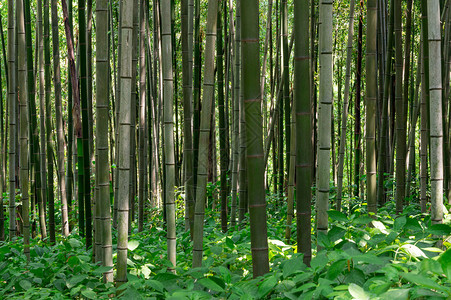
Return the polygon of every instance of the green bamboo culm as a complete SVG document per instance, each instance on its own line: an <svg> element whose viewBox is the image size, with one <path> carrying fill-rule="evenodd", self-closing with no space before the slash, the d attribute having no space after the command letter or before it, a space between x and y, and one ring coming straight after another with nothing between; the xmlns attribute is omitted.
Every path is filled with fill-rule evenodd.
<svg viewBox="0 0 451 300"><path fill-rule="evenodd" d="M164 153L165 175L164 185L165 195L165 203L167 231L167 249L168 259L175 268L176 264L176 235L175 212L175 165L174 142L173 89L173 75L172 56L171 33L171 6L169 1L163 1L160 3L161 13L161 26L162 48L163 104L164 103L163 113L164 125ZM173 267L168 269L174 271Z"/></svg>
<svg viewBox="0 0 451 300"><path fill-rule="evenodd" d="M332 27L333 5L333 0L321 0L319 9L320 21L321 23L319 35L320 71L319 92L320 106L319 104L318 129L318 164L317 201L316 205L317 215L317 234L327 234L328 228L328 216L327 212L329 208L329 190L330 168L331 128L331 118L333 99L333 84L332 77L333 73L332 60Z"/></svg>
<svg viewBox="0 0 451 300"><path fill-rule="evenodd" d="M58 9L56 1L51 1L52 32L54 68L53 66L54 79L55 99L57 135L57 148L58 182L59 195L61 202L61 215L62 233L65 237L69 235L68 205L66 189L65 164L65 142L62 106L61 85L60 62L59 40L58 17ZM52 238L52 231L51 236Z"/></svg>
<svg viewBox="0 0 451 300"><path fill-rule="evenodd" d="M259 0L240 1L241 17L242 24L241 29L242 69L242 74L243 82L242 91L244 102L246 129L246 143L247 153L246 158L248 170L252 170L248 177L248 189L251 237L251 244L253 271L253 278L266 274L269 270L268 248L267 235L266 208L264 177L263 130L262 125L260 83L259 27Z"/></svg>
<svg viewBox="0 0 451 300"><path fill-rule="evenodd" d="M430 136L430 161L431 191L431 220L433 224L443 223L443 177L444 173L443 166L443 124L442 103L441 54L440 10L440 0L429 0L427 4L428 26L428 33L427 38L430 57L433 57L434 59L429 60L429 92L430 100L429 104Z"/></svg>
<svg viewBox="0 0 451 300"><path fill-rule="evenodd" d="M402 17L401 0L394 0L394 20L395 42L395 77L396 75L395 84L395 111L396 141L396 172L395 176L396 186L396 213L402 213L405 199L405 174L406 168L405 164L406 154L406 115L404 101L408 100L403 98L403 86L402 77L404 68L403 67L402 35Z"/></svg>
<svg viewBox="0 0 451 300"><path fill-rule="evenodd" d="M130 189L129 180L130 182L130 159L131 113L132 65L132 49L134 0L122 0L121 11L120 28L122 36L120 67L120 86L121 86L118 127L119 129L119 140L120 140L118 152L118 198L114 199L117 201L117 216L118 244L116 283L118 287L127 281L127 257L129 213Z"/></svg>
<svg viewBox="0 0 451 300"><path fill-rule="evenodd" d="M218 0L208 0L207 27L206 32L207 32L205 52L205 62L203 91L202 106L199 134L198 168L197 173L196 198L194 221L193 250L193 268L202 266L204 227L205 204L206 198L207 176L208 150L208 146L212 113L212 107L214 103L214 54L216 39Z"/></svg>
<svg viewBox="0 0 451 300"><path fill-rule="evenodd" d="M78 165L79 179L79 194L82 194L83 199L84 213L86 244L87 249L92 246L92 232L91 199L90 176L90 164L89 141L88 97L88 74L87 66L86 25L85 0L78 0L78 7L79 29L80 72L80 96L82 124L82 144L77 140L77 149L82 148L81 150L77 150L79 163ZM83 169L82 176L80 176L80 170ZM80 189L81 186L82 192ZM79 198L81 200L80 195Z"/></svg>
<svg viewBox="0 0 451 300"><path fill-rule="evenodd" d="M98 46L96 52L96 68L97 72L96 81L96 145L98 154L96 163L97 177L97 183L99 187L98 197L96 200L96 213L98 210L100 222L95 223L99 225L95 230L100 232L101 256L102 265L108 267L113 267L112 252L111 217L110 208L110 191L108 157L108 129L109 107L109 63L108 59L109 55L108 38L108 0L98 0L96 7L96 41ZM113 282L113 269L103 273L104 282Z"/></svg>
<svg viewBox="0 0 451 300"><path fill-rule="evenodd" d="M26 39L25 34L25 27L24 4L25 3L21 0L16 1L17 25L17 43L18 47L17 56L18 83L17 87L20 118L19 123L19 145L20 149L19 160L19 169L21 197L22 205L23 231L24 253L28 261L30 258L30 236L29 213L29 180L28 173L29 169L28 164L28 111L27 100L28 96L27 91Z"/></svg>
<svg viewBox="0 0 451 300"><path fill-rule="evenodd" d="M377 0L369 0L367 3L367 46L366 69L366 105L367 109L366 120L366 171L367 199L368 211L371 213L377 213L377 199L376 164L376 104L378 87L377 84L377 47L376 43L377 37Z"/></svg>
<svg viewBox="0 0 451 300"><path fill-rule="evenodd" d="M309 39L304 37L304 33L309 29L309 0L295 0L294 5L295 11L299 13L295 18L294 29L294 39L295 43L294 56L294 99L296 111L296 144L296 166L295 170L297 179L296 184L296 220L298 253L303 253L304 257L304 262L309 266L312 255L311 248L311 202L312 194L311 190L312 182L313 163L312 116L312 104L310 76L309 70L310 68Z"/></svg>
<svg viewBox="0 0 451 300"><path fill-rule="evenodd" d="M217 34L217 61L218 93L219 128L220 154L220 180L221 184L220 189L221 215L221 227L223 232L227 232L227 194L228 190L227 183L228 157L226 142L226 132L224 100L224 79L223 56L222 16L220 8L218 9Z"/></svg>
<svg viewBox="0 0 451 300"><path fill-rule="evenodd" d="M9 163L9 220L9 240L12 241L16 235L16 226L15 217L16 213L15 202L15 190L16 182L15 178L16 152L16 94L15 92L16 88L16 79L15 72L16 68L15 41L15 4L14 0L8 0L8 71L9 69L8 88L9 122L9 135L10 137L8 153Z"/></svg>
<svg viewBox="0 0 451 300"><path fill-rule="evenodd" d="M51 120L51 75L50 68L51 64L50 55L50 27L49 0L44 0L44 76L45 102L44 100L45 116L45 132L47 151L46 150L47 160L47 167L46 165L47 173L47 200L49 207L49 226L54 226L54 217L51 217L50 215L54 215L54 210L53 167L52 131ZM47 235L46 233L45 220L45 207L43 203L39 208L39 214L41 229L41 234L43 238Z"/></svg>
<svg viewBox="0 0 451 300"><path fill-rule="evenodd" d="M190 21L188 16L189 12L189 7L188 0L181 0L181 26L182 34L181 38L182 46L182 69L183 93L184 127L184 155L183 153L185 164L185 189L186 193L185 198L186 208L185 215L185 227L190 230L192 236L194 222L194 218L190 217L194 208L194 193L193 158L192 123L192 58L192 42L190 43L190 38L192 38L192 28L191 31L191 36L189 34L189 24L192 24L192 20Z"/></svg>

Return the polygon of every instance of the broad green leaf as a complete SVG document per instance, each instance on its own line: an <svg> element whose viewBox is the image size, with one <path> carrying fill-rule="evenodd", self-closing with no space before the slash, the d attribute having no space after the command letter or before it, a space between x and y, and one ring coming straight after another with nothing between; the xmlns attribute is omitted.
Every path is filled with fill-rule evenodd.
<svg viewBox="0 0 451 300"><path fill-rule="evenodd" d="M451 248L447 250L447 251L440 255L439 261L442 267L443 271L447 277L449 282L451 282Z"/></svg>
<svg viewBox="0 0 451 300"><path fill-rule="evenodd" d="M351 283L348 288L349 293L356 299L359 300L368 300L370 299L370 295L361 287L353 283Z"/></svg>
<svg viewBox="0 0 451 300"><path fill-rule="evenodd" d="M327 274L327 278L331 280L335 280L346 268L347 262L348 261L344 259L334 262L328 269Z"/></svg>
<svg viewBox="0 0 451 300"><path fill-rule="evenodd" d="M382 222L375 220L373 220L372 223L375 228L379 229L382 233L387 234L388 234L388 232L385 226Z"/></svg>
<svg viewBox="0 0 451 300"><path fill-rule="evenodd" d="M85 274L79 274L81 275L76 275L70 278L69 279L66 284L67 284L67 287L70 288L74 287L85 279L88 276Z"/></svg>
<svg viewBox="0 0 451 300"><path fill-rule="evenodd" d="M314 287L316 287L316 284L312 282L311 282L304 284L298 288L295 289L291 292L302 292Z"/></svg>
<svg viewBox="0 0 451 300"><path fill-rule="evenodd" d="M400 275L406 280L418 285L421 286L433 289L445 290L448 290L441 286L432 280L431 279L419 274L405 273L401 273Z"/></svg>
<svg viewBox="0 0 451 300"><path fill-rule="evenodd" d="M140 244L139 241L135 240L130 240L128 243L128 250L132 251L136 249L139 245Z"/></svg>
<svg viewBox="0 0 451 300"><path fill-rule="evenodd" d="M450 226L447 224L432 224L427 230L428 233L439 236L446 235L450 235L451 233L451 226Z"/></svg>
<svg viewBox="0 0 451 300"><path fill-rule="evenodd" d="M409 217L410 218L407 218L406 226L405 224L404 229L408 229L413 231L415 232L419 231L423 231L423 229L418 220Z"/></svg>
<svg viewBox="0 0 451 300"><path fill-rule="evenodd" d="M96 299L97 297L97 295L92 289L88 288L86 289L81 291L81 294L89 299Z"/></svg>
<svg viewBox="0 0 451 300"><path fill-rule="evenodd" d="M442 273L441 269L443 268L440 263L440 262L434 259L425 259L421 261L421 270L425 272L431 272L437 275L441 275Z"/></svg>
<svg viewBox="0 0 451 300"><path fill-rule="evenodd" d="M333 210L330 210L327 212L329 216L332 220L344 222L348 222L349 220L346 215L341 212Z"/></svg>
<svg viewBox="0 0 451 300"><path fill-rule="evenodd" d="M364 225L365 223L365 225L373 221L374 220L370 217L366 215L365 216L361 216L357 218L354 221L353 219L353 223L359 225Z"/></svg>
<svg viewBox="0 0 451 300"><path fill-rule="evenodd" d="M211 246L210 249L211 253L215 254L216 255L220 255L222 252L222 247L218 246Z"/></svg>
<svg viewBox="0 0 451 300"><path fill-rule="evenodd" d="M213 291L218 292L223 292L224 290L224 288L223 288L214 281L212 279L208 278L202 278L197 282L206 288Z"/></svg>
<svg viewBox="0 0 451 300"><path fill-rule="evenodd" d="M19 282L19 286L20 285L22 289L27 290L31 288L32 284L27 280L22 280Z"/></svg>
<svg viewBox="0 0 451 300"><path fill-rule="evenodd" d="M317 240L318 244L324 248L328 249L333 247L333 245L329 239L326 233L318 232Z"/></svg>
<svg viewBox="0 0 451 300"><path fill-rule="evenodd" d="M401 217L396 218L394 222L394 229L396 232L400 232L403 228L407 221L406 217L404 216L399 216Z"/></svg>
<svg viewBox="0 0 451 300"><path fill-rule="evenodd" d="M230 270L222 266L219 266L217 269L217 273L219 273L224 281L226 282L224 283L231 283L231 275Z"/></svg>
<svg viewBox="0 0 451 300"><path fill-rule="evenodd" d="M401 300L405 300L409 299L409 290L411 289L392 289L380 295L380 299L383 300L394 300L392 299Z"/></svg>
<svg viewBox="0 0 451 300"><path fill-rule="evenodd" d="M266 279L259 285L258 290L257 298L262 298L272 291L271 290L277 285L277 279L273 276L271 276Z"/></svg>
<svg viewBox="0 0 451 300"><path fill-rule="evenodd" d="M95 275L100 275L113 269L113 267L111 266L101 266L99 267L92 272Z"/></svg>
<svg viewBox="0 0 451 300"><path fill-rule="evenodd" d="M147 284L153 289L159 292L163 293L164 289L164 288L163 284L159 281L155 280L147 280L146 283Z"/></svg>
<svg viewBox="0 0 451 300"><path fill-rule="evenodd" d="M227 247L229 247L232 251L235 247L235 243L228 237L226 237L226 243Z"/></svg>
<svg viewBox="0 0 451 300"><path fill-rule="evenodd" d="M277 284L277 285L275 290L279 293L286 292L288 292L294 289L295 285L295 283L291 280L284 280Z"/></svg>
<svg viewBox="0 0 451 300"><path fill-rule="evenodd" d="M402 248L407 254L416 258L423 257L423 258L427 258L427 257L422 250L415 245L411 244L405 244L401 246L401 250Z"/></svg>
<svg viewBox="0 0 451 300"><path fill-rule="evenodd" d="M55 279L57 280L53 281L53 285L60 291L62 292L65 288L66 286L66 282L62 279Z"/></svg>
<svg viewBox="0 0 451 300"><path fill-rule="evenodd" d="M384 259L377 256L373 254L367 253L356 256L355 256L352 258L356 261L362 262L370 264L380 265L384 265L387 261L387 259Z"/></svg>
<svg viewBox="0 0 451 300"><path fill-rule="evenodd" d="M329 231L327 235L330 241L330 242L334 243L338 240L343 238L346 233L346 230L342 228L335 226L333 226Z"/></svg>
<svg viewBox="0 0 451 300"><path fill-rule="evenodd" d="M147 280L150 277L151 271L147 265L145 265L141 267L141 272Z"/></svg>
<svg viewBox="0 0 451 300"><path fill-rule="evenodd" d="M328 262L328 258L325 253L326 252L321 252L311 260L311 267L317 272L324 268L327 264Z"/></svg>
<svg viewBox="0 0 451 300"><path fill-rule="evenodd" d="M300 257L296 257L298 258L291 259L284 262L283 267L283 277L286 278L295 273L299 271L302 271L305 267L304 263L302 262L302 258Z"/></svg>
<svg viewBox="0 0 451 300"><path fill-rule="evenodd" d="M71 237L68 241L72 248L79 248L83 246L82 242L76 239L72 238Z"/></svg>
<svg viewBox="0 0 451 300"><path fill-rule="evenodd" d="M133 300L143 299L142 295L132 286L130 286L121 294L120 298L127 299L135 299Z"/></svg>

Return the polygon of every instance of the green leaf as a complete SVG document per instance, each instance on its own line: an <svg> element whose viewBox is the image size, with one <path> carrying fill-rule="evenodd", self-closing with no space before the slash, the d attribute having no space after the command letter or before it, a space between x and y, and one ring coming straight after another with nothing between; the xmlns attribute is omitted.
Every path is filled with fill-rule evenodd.
<svg viewBox="0 0 451 300"><path fill-rule="evenodd" d="M433 289L446 290L444 291L448 290L438 284L432 280L424 276L419 274L405 273L401 273L400 275L405 279L417 285Z"/></svg>
<svg viewBox="0 0 451 300"><path fill-rule="evenodd" d="M352 258L356 261L362 262L370 264L379 265L384 265L387 261L389 259L384 259L377 256L373 254L367 253L364 254L355 256Z"/></svg>
<svg viewBox="0 0 451 300"><path fill-rule="evenodd" d="M335 280L346 268L347 262L348 261L344 259L334 262L328 269L327 274L327 278L331 280Z"/></svg>
<svg viewBox="0 0 451 300"><path fill-rule="evenodd" d="M370 299L370 295L361 287L353 283L351 283L348 288L349 293L356 299L359 300L368 300Z"/></svg>
<svg viewBox="0 0 451 300"><path fill-rule="evenodd" d="M81 275L76 275L70 278L66 283L68 288L70 288L74 287L85 279L88 276L85 274L79 274Z"/></svg>
<svg viewBox="0 0 451 300"><path fill-rule="evenodd" d="M318 255L311 260L311 267L317 272L321 270L327 265L328 261L328 259L325 253L326 252L320 252Z"/></svg>
<svg viewBox="0 0 451 300"><path fill-rule="evenodd" d="M291 259L284 262L283 267L283 277L286 278L299 271L302 271L305 267L301 257L296 257L298 258Z"/></svg>
<svg viewBox="0 0 451 300"><path fill-rule="evenodd" d="M86 289L81 291L81 294L87 298L90 299L96 299L97 297L97 295L92 289L88 288Z"/></svg>
<svg viewBox="0 0 451 300"><path fill-rule="evenodd" d="M427 257L422 250L415 245L411 244L405 244L401 246L401 250L402 248L407 254L416 258L423 257L423 258L427 258Z"/></svg>
<svg viewBox="0 0 451 300"><path fill-rule="evenodd" d="M310 282L305 284L304 284L300 286L300 287L293 290L292 292L302 292L311 288L316 287L316 284L312 282Z"/></svg>
<svg viewBox="0 0 451 300"><path fill-rule="evenodd" d="M397 232L401 231L406 223L407 221L406 217L405 216L401 216L397 218L396 218L394 222L394 230Z"/></svg>
<svg viewBox="0 0 451 300"><path fill-rule="evenodd" d="M232 251L235 247L235 243L228 237L226 237L226 243L227 247L229 247Z"/></svg>
<svg viewBox="0 0 451 300"><path fill-rule="evenodd" d="M280 293L284 292L288 292L294 289L295 285L295 283L291 280L284 280L277 284L276 289L277 292Z"/></svg>
<svg viewBox="0 0 451 300"><path fill-rule="evenodd" d="M359 225L366 225L374 220L370 217L366 215L365 216L361 216L357 218L354 220L353 221L354 224Z"/></svg>
<svg viewBox="0 0 451 300"><path fill-rule="evenodd" d="M57 280L53 281L53 284L56 288L57 289L62 292L65 288L66 286L66 282L62 279L55 279Z"/></svg>
<svg viewBox="0 0 451 300"><path fill-rule="evenodd" d="M211 253L215 254L216 255L220 255L222 252L222 247L218 246L211 246L210 249Z"/></svg>
<svg viewBox="0 0 451 300"><path fill-rule="evenodd" d="M216 282L209 278L203 278L198 281L201 285L210 290L217 292L223 292L224 290L221 286L216 283Z"/></svg>
<svg viewBox="0 0 451 300"><path fill-rule="evenodd" d="M383 300L394 300L392 299L401 300L405 300L409 299L409 290L411 289L392 289L380 295L380 299Z"/></svg>
<svg viewBox="0 0 451 300"><path fill-rule="evenodd" d="M432 224L427 230L428 233L439 236L446 235L450 235L451 233L451 226L450 226L446 224Z"/></svg>
<svg viewBox="0 0 451 300"><path fill-rule="evenodd" d="M332 220L344 222L348 222L349 220L346 215L341 212L333 210L330 210L327 212L329 216Z"/></svg>
<svg viewBox="0 0 451 300"><path fill-rule="evenodd" d="M27 280L22 280L19 282L19 286L20 285L22 289L27 290L31 288L32 284Z"/></svg>
<svg viewBox="0 0 451 300"><path fill-rule="evenodd" d="M121 294L120 298L127 299L135 299L133 300L143 299L142 295L132 286L131 286L127 288L124 293Z"/></svg>
<svg viewBox="0 0 451 300"><path fill-rule="evenodd" d="M113 267L111 266L101 266L99 267L92 272L95 275L100 275L113 269Z"/></svg>
<svg viewBox="0 0 451 300"><path fill-rule="evenodd" d="M139 241L135 240L130 240L128 244L128 250L132 251L136 249L139 245L140 244Z"/></svg>
<svg viewBox="0 0 451 300"><path fill-rule="evenodd" d="M433 273L437 275L441 275L442 273L441 269L443 269L443 267L440 262L435 260L436 259L425 259L421 261L421 270L425 272L429 272Z"/></svg>
<svg viewBox="0 0 451 300"><path fill-rule="evenodd" d="M231 283L231 275L230 270L222 266L218 266L220 267L216 268L217 271L216 272L220 274L223 280L227 283Z"/></svg>
<svg viewBox="0 0 451 300"><path fill-rule="evenodd" d="M338 240L343 238L346 233L346 230L342 228L335 226L333 226L329 231L327 235L330 241L330 242L334 243Z"/></svg>
<svg viewBox="0 0 451 300"><path fill-rule="evenodd" d="M71 237L68 241L71 247L74 248L79 248L83 246L82 242L76 239L72 238Z"/></svg>
<svg viewBox="0 0 451 300"><path fill-rule="evenodd" d="M451 248L445 252L440 255L439 260L440 263L442 267L443 271L447 277L449 282L451 282Z"/></svg>
<svg viewBox="0 0 451 300"><path fill-rule="evenodd" d="M159 281L155 280L147 280L146 283L147 284L153 289L161 293L165 292L164 291L164 287L163 284Z"/></svg>
<svg viewBox="0 0 451 300"><path fill-rule="evenodd" d="M388 230L387 232L385 225L381 222L376 220L373 220L372 223L375 228L379 229L382 233L387 234L388 234Z"/></svg>
<svg viewBox="0 0 451 300"><path fill-rule="evenodd" d="M271 291L277 284L277 279L274 277L276 276L270 276L270 277L266 279L259 285L258 290L257 298L262 298L271 292Z"/></svg>

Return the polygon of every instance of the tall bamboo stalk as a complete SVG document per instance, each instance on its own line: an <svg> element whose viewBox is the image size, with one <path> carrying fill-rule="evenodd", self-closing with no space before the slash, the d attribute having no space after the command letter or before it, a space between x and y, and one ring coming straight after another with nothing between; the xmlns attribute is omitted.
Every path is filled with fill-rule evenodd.
<svg viewBox="0 0 451 300"><path fill-rule="evenodd" d="M21 214L23 222L24 253L28 261L30 258L30 235L29 212L29 180L28 173L29 169L28 164L28 111L27 100L28 96L27 91L27 70L25 26L24 7L24 2L20 0L16 2L18 50L17 62L18 78L18 101L20 117L20 129L19 127L20 149L19 161L20 169L20 185L22 206L22 210Z"/></svg>
<svg viewBox="0 0 451 300"><path fill-rule="evenodd" d="M118 166L119 170L118 177L118 187L117 210L118 244L117 270L116 281L118 286L127 281L127 258L129 205L130 191L129 180L130 182L130 154L131 116L132 62L132 54L133 20L134 0L123 0L121 10L120 28L122 36L120 67L121 65L120 78L121 92L120 96L119 127L119 149Z"/></svg>
<svg viewBox="0 0 451 300"><path fill-rule="evenodd" d="M396 77L395 82L395 94L396 116L395 123L396 121L396 200L396 209L397 213L401 213L404 205L405 191L405 172L406 168L405 164L406 148L406 117L404 101L408 100L403 98L402 90L403 84L402 80L403 68L402 33L401 6L401 0L394 0L394 19L395 41L395 73Z"/></svg>
<svg viewBox="0 0 451 300"><path fill-rule="evenodd" d="M165 204L166 214L167 236L167 245L168 259L175 268L176 265L176 235L175 212L175 197L174 193L175 185L175 166L174 143L173 98L173 73L172 58L171 35L171 9L169 1L163 1L160 3L161 15L162 56L163 95L164 107L164 149L165 171Z"/></svg>
<svg viewBox="0 0 451 300"><path fill-rule="evenodd" d="M353 44L354 26L354 11L355 1L351 0L350 4L349 17L349 25L347 41L346 64L345 87L344 92L343 107L341 125L340 146L339 150L338 177L336 208L339 212L341 210L342 202L343 176L343 171L344 159L346 140L346 134L347 122L349 106L349 94L351 74L351 64Z"/></svg>
<svg viewBox="0 0 451 300"><path fill-rule="evenodd" d="M208 6L206 35L205 62L202 105L200 125L199 148L196 194L196 200L194 220L193 253L193 267L200 267L202 264L203 248L203 233L205 209L206 193L207 179L208 143L210 130L214 92L214 60L216 36L216 32L218 4L218 0L208 0Z"/></svg>
<svg viewBox="0 0 451 300"><path fill-rule="evenodd" d="M58 14L56 1L52 1L51 5L52 27L53 54L54 62L54 81L55 95L57 138L58 146L57 144L58 152L57 158L58 168L58 179L59 191L61 202L62 234L65 236L69 236L68 208L66 188L65 167L65 160L64 156L65 152L65 146L62 110L61 87L60 61L59 46Z"/></svg>
<svg viewBox="0 0 451 300"><path fill-rule="evenodd" d="M253 271L254 278L265 274L269 271L268 246L267 240L266 205L264 179L264 163L261 102L260 85L259 27L259 0L252 1L244 1L240 3L242 16L241 36L242 58L242 69L243 87L242 92L245 112L246 126L246 159L248 170L252 170L252 172L248 172L249 206L251 237L251 244Z"/></svg>
<svg viewBox="0 0 451 300"><path fill-rule="evenodd" d="M101 226L96 227L96 232L101 232L101 248L102 266L113 267L112 252L111 217L110 206L110 190L108 156L108 141L109 91L109 69L108 24L108 0L98 0L96 6L96 42L97 46L96 53L96 89L96 138L97 158L96 167L97 179L96 181L99 188L98 198L96 200L96 205L100 214L98 217L100 222L96 223ZM113 269L102 274L105 282L113 282Z"/></svg>
<svg viewBox="0 0 451 300"><path fill-rule="evenodd" d="M441 43L440 20L440 0L429 0L427 3L428 27L428 44L430 56L434 58L429 61L429 89L430 101L429 105L430 125L430 150L431 180L431 221L434 223L443 223L443 132L442 96L441 63Z"/></svg>
<svg viewBox="0 0 451 300"><path fill-rule="evenodd" d="M376 193L377 189L376 174L376 106L378 89L377 82L377 46L376 42L377 38L377 17L378 13L377 6L377 0L369 0L367 3L367 40L366 44L367 48L366 65L366 105L367 109L366 114L366 176L367 198L368 212L373 213L377 213L377 202Z"/></svg>
<svg viewBox="0 0 451 300"><path fill-rule="evenodd" d="M320 5L320 40L319 44L320 58L320 100L320 104L318 122L319 126L318 131L318 173L317 196L317 202L316 206L317 212L317 230L318 234L327 234L328 226L328 217L327 212L329 205L329 181L330 175L331 117L333 98L332 73L333 75L332 60L332 26L333 0L321 0Z"/></svg>

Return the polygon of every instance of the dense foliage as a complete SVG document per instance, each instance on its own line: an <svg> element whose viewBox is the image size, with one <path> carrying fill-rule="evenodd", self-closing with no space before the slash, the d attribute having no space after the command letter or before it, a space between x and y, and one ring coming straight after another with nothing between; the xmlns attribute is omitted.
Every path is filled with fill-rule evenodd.
<svg viewBox="0 0 451 300"><path fill-rule="evenodd" d="M451 242L445 239L441 248L436 244L451 233L451 215L446 215L445 224L431 225L430 216L419 212L419 207L415 204L406 207L402 215L395 216L393 203L386 204L375 219L367 215L365 206L355 205L349 215L332 210L328 212L331 226L327 235L320 235L318 243L324 249L315 255L309 268L302 261L302 255L296 253L296 245L281 241L286 225L286 206L276 195L268 195L268 220L269 252L271 272L264 276L252 279L249 227L232 230L225 234L218 230L219 213L208 208L205 229L205 259L201 268L190 268L192 251L189 232L178 232L178 262L175 274L166 271L170 264L166 259L166 240L160 213L156 211L145 232L135 232L130 235L128 267L129 271L128 282L117 288L111 283L102 283L101 276L106 268L95 264L91 261L91 252L84 249L84 242L75 231L67 238L60 238L54 247L37 239L32 241L29 264L23 253L22 239L0 244L0 298L6 299L85 298L91 299L108 298L120 291L120 297L127 299L208 299L212 297L224 299L317 299L324 298L347 299L445 299L451 296ZM180 224L184 218L178 218Z"/></svg>

